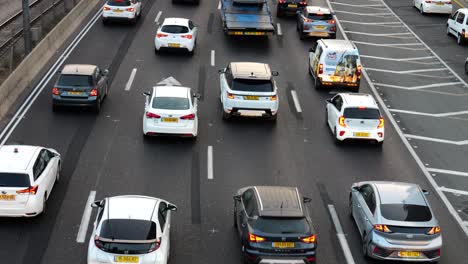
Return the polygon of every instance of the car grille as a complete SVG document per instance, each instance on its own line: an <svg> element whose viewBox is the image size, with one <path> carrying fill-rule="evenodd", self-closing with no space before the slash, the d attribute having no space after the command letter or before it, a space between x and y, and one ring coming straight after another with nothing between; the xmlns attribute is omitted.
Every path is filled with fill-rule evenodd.
<svg viewBox="0 0 468 264"><path fill-rule="evenodd" d="M395 233L400 233L417 234L425 234L430 231L431 227L411 227L393 226L389 226L387 227Z"/></svg>

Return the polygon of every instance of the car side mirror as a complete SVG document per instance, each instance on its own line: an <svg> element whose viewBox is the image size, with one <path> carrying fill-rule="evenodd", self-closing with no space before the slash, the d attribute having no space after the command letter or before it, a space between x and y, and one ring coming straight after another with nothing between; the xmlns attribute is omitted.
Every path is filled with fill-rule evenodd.
<svg viewBox="0 0 468 264"><path fill-rule="evenodd" d="M274 76L278 76L279 74L279 72L277 71L272 71L272 75Z"/></svg>
<svg viewBox="0 0 468 264"><path fill-rule="evenodd" d="M424 189L422 191L424 195L429 195L430 193L430 192Z"/></svg>
<svg viewBox="0 0 468 264"><path fill-rule="evenodd" d="M309 47L309 52L315 53L316 49L316 47L311 47L310 49Z"/></svg>
<svg viewBox="0 0 468 264"><path fill-rule="evenodd" d="M360 192L361 191L361 187L359 186L353 186L352 189L357 191Z"/></svg>
<svg viewBox="0 0 468 264"><path fill-rule="evenodd" d="M177 206L176 206L172 204L168 204L168 207L167 205L166 210L175 211L177 211Z"/></svg>
<svg viewBox="0 0 468 264"><path fill-rule="evenodd" d="M218 74L219 72L221 74L226 72L226 70L225 69L222 69L218 70Z"/></svg>
<svg viewBox="0 0 468 264"><path fill-rule="evenodd" d="M102 207L102 201L100 200L96 201L94 201L91 205L92 208L98 208Z"/></svg>
<svg viewBox="0 0 468 264"><path fill-rule="evenodd" d="M303 201L304 203L308 203L312 201L312 199L308 197L303 197Z"/></svg>
<svg viewBox="0 0 468 264"><path fill-rule="evenodd" d="M234 201L236 201L240 202L241 200L241 199L240 195L237 195L233 196Z"/></svg>
<svg viewBox="0 0 468 264"><path fill-rule="evenodd" d="M327 98L329 99L326 99L327 104L328 103L332 103L332 99L331 98Z"/></svg>
<svg viewBox="0 0 468 264"><path fill-rule="evenodd" d="M143 92L144 97L145 96L149 96L147 97L151 96L151 93L149 92Z"/></svg>
<svg viewBox="0 0 468 264"><path fill-rule="evenodd" d="M104 69L106 70L103 70L102 75L107 76L109 74L109 70L108 69Z"/></svg>
<svg viewBox="0 0 468 264"><path fill-rule="evenodd" d="M195 98L200 99L201 97L200 93L194 93L193 96Z"/></svg>

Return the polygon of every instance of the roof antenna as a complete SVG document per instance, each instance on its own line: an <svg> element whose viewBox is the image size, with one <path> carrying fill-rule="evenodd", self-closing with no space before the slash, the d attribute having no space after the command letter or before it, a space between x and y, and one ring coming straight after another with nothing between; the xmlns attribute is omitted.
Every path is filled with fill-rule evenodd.
<svg viewBox="0 0 468 264"><path fill-rule="evenodd" d="M281 216L283 216L283 202L285 201L281 201L280 210L281 208Z"/></svg>

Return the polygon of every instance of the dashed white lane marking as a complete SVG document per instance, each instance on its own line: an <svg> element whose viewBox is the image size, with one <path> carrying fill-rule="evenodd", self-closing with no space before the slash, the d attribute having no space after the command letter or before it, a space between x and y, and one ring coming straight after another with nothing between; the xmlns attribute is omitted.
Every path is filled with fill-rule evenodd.
<svg viewBox="0 0 468 264"><path fill-rule="evenodd" d="M447 144L458 145L464 145L468 144L468 140L458 141L449 140L436 138L420 136L416 135L408 134L404 134L405 137L408 138L434 142Z"/></svg>
<svg viewBox="0 0 468 264"><path fill-rule="evenodd" d="M84 243L86 238L86 235L91 215L92 209L91 204L95 201L96 191L91 191L88 197L88 199L86 203L84 211L78 232L76 241L79 243Z"/></svg>
<svg viewBox="0 0 468 264"><path fill-rule="evenodd" d="M156 23L158 23L160 18L162 14L162 11L159 11L154 21Z"/></svg>
<svg viewBox="0 0 468 264"><path fill-rule="evenodd" d="M447 192L459 195L464 195L468 196L468 191L454 189L443 187L439 187L439 190L445 192Z"/></svg>
<svg viewBox="0 0 468 264"><path fill-rule="evenodd" d="M374 43L370 42L352 41L355 43L366 45L371 45L383 47L392 47L409 46L420 46L424 44L418 43Z"/></svg>
<svg viewBox="0 0 468 264"><path fill-rule="evenodd" d="M468 114L468 111L460 111L454 112L440 113L436 114L428 113L414 111L395 109L390 109L391 112L394 112L407 114L418 115L436 117L447 117L459 115Z"/></svg>
<svg viewBox="0 0 468 264"><path fill-rule="evenodd" d="M355 7L363 8L380 9L385 9L385 6L384 6L380 4L363 4L365 5L359 4L352 4L342 3L334 2L333 4L337 5L341 5Z"/></svg>
<svg viewBox="0 0 468 264"><path fill-rule="evenodd" d="M137 70L138 69L134 68L131 73L128 81L126 84L125 89L125 91L129 91L130 90L134 80Z"/></svg>
<svg viewBox="0 0 468 264"><path fill-rule="evenodd" d="M219 11L221 8L221 2L219 0L217 8Z"/></svg>
<svg viewBox="0 0 468 264"><path fill-rule="evenodd" d="M291 93L294 104L297 112L299 113L303 112L302 111L299 101L297 94L295 90L291 90Z"/></svg>
<svg viewBox="0 0 468 264"><path fill-rule="evenodd" d="M443 68L425 69L411 70L401 71L397 71L382 69L366 67L366 70L371 71L384 72L398 74L407 74L423 72L429 72L440 71L444 71L448 70L447 68Z"/></svg>
<svg viewBox="0 0 468 264"><path fill-rule="evenodd" d="M214 178L213 169L213 146L208 146L207 151L207 178L211 180L212 179Z"/></svg>
<svg viewBox="0 0 468 264"><path fill-rule="evenodd" d="M365 32L351 31L344 31L347 33L363 35L371 36L382 37L403 36L401 35L410 35L412 34L407 32L393 33L369 33ZM411 38L414 38L412 35Z"/></svg>
<svg viewBox="0 0 468 264"><path fill-rule="evenodd" d="M213 66L214 68L215 64L215 50L211 50L211 56L210 54L211 60L210 58L211 62L211 66Z"/></svg>
<svg viewBox="0 0 468 264"><path fill-rule="evenodd" d="M454 85L463 84L460 82L448 82L446 83L438 83L425 85L415 86L411 87L394 85L379 83L374 83L374 85L385 87L401 89L412 90L416 90L430 88L446 86L450 86Z"/></svg>
<svg viewBox="0 0 468 264"><path fill-rule="evenodd" d="M366 25L373 26L379 26L396 27L404 27L404 25L399 22L365 22L355 21L345 20L341 20L341 22L349 23L354 24Z"/></svg>
<svg viewBox="0 0 468 264"><path fill-rule="evenodd" d="M422 60L433 59L436 57L434 56L414 57L412 58L391 58L375 56L365 55L360 55L360 57L364 58L368 58L384 60L399 61L413 61Z"/></svg>
<svg viewBox="0 0 468 264"><path fill-rule="evenodd" d="M464 172L458 171L449 170L433 168L427 168L428 171L431 172L446 174L453 175L468 177L468 172Z"/></svg>
<svg viewBox="0 0 468 264"><path fill-rule="evenodd" d="M376 16L374 17L381 16L389 16L393 14L388 12L380 13L362 13L350 12L342 10L335 10L335 12L339 13L343 13L348 14L362 16Z"/></svg>
<svg viewBox="0 0 468 264"><path fill-rule="evenodd" d="M345 235L344 233L335 208L333 204L328 204L328 208L337 232L337 236L338 238L344 254L347 264L353 264L355 263L350 249Z"/></svg>
<svg viewBox="0 0 468 264"><path fill-rule="evenodd" d="M277 23L277 35L281 36L282 35L281 24L279 23Z"/></svg>

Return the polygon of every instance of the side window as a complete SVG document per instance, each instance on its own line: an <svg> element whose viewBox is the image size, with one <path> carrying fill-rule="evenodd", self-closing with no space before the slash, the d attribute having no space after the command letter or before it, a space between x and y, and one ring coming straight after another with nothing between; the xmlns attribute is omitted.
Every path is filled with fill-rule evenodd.
<svg viewBox="0 0 468 264"><path fill-rule="evenodd" d="M461 12L459 12L457 19L457 23L463 24L465 16L465 14Z"/></svg>
<svg viewBox="0 0 468 264"><path fill-rule="evenodd" d="M375 212L376 203L375 198L375 194L371 186L369 185L365 185L361 187L361 193L370 211L373 213Z"/></svg>
<svg viewBox="0 0 468 264"><path fill-rule="evenodd" d="M454 20L455 20L458 14L458 11L456 12L452 15L451 14L451 19Z"/></svg>
<svg viewBox="0 0 468 264"><path fill-rule="evenodd" d="M99 224L102 218L104 212L106 208L105 205L105 200L102 200L102 207L99 207L97 217L96 224Z"/></svg>
<svg viewBox="0 0 468 264"><path fill-rule="evenodd" d="M35 181L40 177L46 166L46 163L44 159L44 155L45 151L43 149L38 156L35 163L33 167L33 176Z"/></svg>
<svg viewBox="0 0 468 264"><path fill-rule="evenodd" d="M225 74L225 77L228 84L230 86L233 80L233 78L230 66L227 66Z"/></svg>
<svg viewBox="0 0 468 264"><path fill-rule="evenodd" d="M315 53L317 57L317 58L319 61L321 56L323 52L323 51L322 47L319 45L316 50L316 53Z"/></svg>
<svg viewBox="0 0 468 264"><path fill-rule="evenodd" d="M161 228L161 230L164 230L164 227L166 222L167 210L166 211L167 206L165 202L160 202L160 204L158 210L158 218Z"/></svg>
<svg viewBox="0 0 468 264"><path fill-rule="evenodd" d="M242 199L246 213L250 217L257 215L258 215L257 202L256 200L254 191L252 189L248 189L242 196Z"/></svg>
<svg viewBox="0 0 468 264"><path fill-rule="evenodd" d="M338 95L334 97L332 101L332 104L340 111L341 111L342 105L342 100L341 96Z"/></svg>

